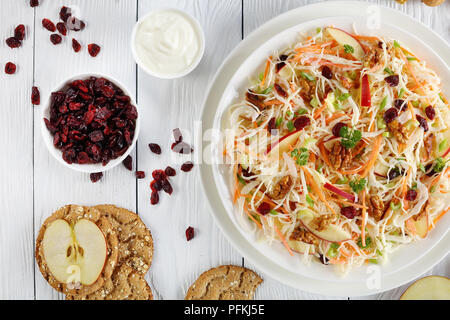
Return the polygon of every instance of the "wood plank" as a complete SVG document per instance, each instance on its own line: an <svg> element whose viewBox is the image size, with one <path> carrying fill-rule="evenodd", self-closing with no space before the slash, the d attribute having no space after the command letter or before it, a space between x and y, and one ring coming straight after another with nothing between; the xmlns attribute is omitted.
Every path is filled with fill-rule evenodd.
<svg viewBox="0 0 450 320"><path fill-rule="evenodd" d="M36 10L36 83L40 88L42 103L46 101L52 90L64 80L75 75L85 73L97 73L109 75L120 81L134 94L136 86L136 73L129 45L129 37L136 19L136 1L122 0L115 1L103 0L91 1L71 0L63 3L70 7L88 24L83 32L70 32L61 45L55 46L49 41L50 33L41 26L42 18L48 18L57 23L61 6L54 1L44 1ZM95 184L91 183L89 174L76 172L63 166L52 157L45 146L40 133L42 105L35 109L34 121L35 127L35 236L46 217L59 207L70 203L89 205L104 203L112 203L132 210L136 210L136 180L133 173L128 171L121 165L107 172L101 181ZM46 283L36 267L36 299L63 298ZM95 59L87 53L87 45L93 42L98 43L102 48L101 52ZM83 50L76 54L71 48L71 37L78 39L83 46Z"/></svg>
<svg viewBox="0 0 450 320"><path fill-rule="evenodd" d="M2 202L2 221L0 225L0 299L34 299L33 216L33 107L30 100L33 77L33 36L34 10L23 2L19 3L13 0L0 1L0 11L2 15L0 22L0 58L0 103L3 113L0 119L0 144L2 148L2 155L0 159L0 198ZM14 29L19 24L24 24L26 28L26 37L21 48L11 49L3 42L14 34ZM7 76L4 72L5 64L10 61L17 65L16 74Z"/></svg>
<svg viewBox="0 0 450 320"><path fill-rule="evenodd" d="M192 141L193 131L200 116L204 97L214 74L225 57L241 39L241 0L228 1L188 0L181 1L171 0L161 2L139 0L139 16L141 17L154 8L173 7L186 11L197 19L205 30L206 44L205 56L196 70L186 77L175 80L160 80L147 75L142 70L138 71L139 87L138 94L139 102L144 118L142 132L138 150L139 169L146 171L148 178L138 182L139 211L140 215L151 229L155 242L155 259L149 274L151 284L158 299L183 299L188 287L203 271L221 264L241 264L241 257L228 242L213 221L201 187L198 166L191 173L184 173L179 170L181 161L190 158L180 156L169 150L173 139L171 130L180 127L186 141ZM149 184L151 180L151 172L155 169L164 169L169 164L177 170L177 176L173 178L174 192L172 196L160 193L160 205L151 206ZM148 143L159 143L163 151L162 155L158 156L149 152ZM185 229L192 225L196 231L196 236L190 243L185 240ZM195 154L200 155L200 150L196 148Z"/></svg>

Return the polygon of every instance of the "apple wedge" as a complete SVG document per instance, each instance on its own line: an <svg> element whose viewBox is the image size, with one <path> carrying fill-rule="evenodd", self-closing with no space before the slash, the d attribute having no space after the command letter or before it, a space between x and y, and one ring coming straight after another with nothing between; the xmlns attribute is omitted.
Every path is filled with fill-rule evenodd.
<svg viewBox="0 0 450 320"><path fill-rule="evenodd" d="M319 238L326 241L339 243L347 240L351 239L351 234L340 227L331 223L325 230L319 231L314 228L312 224L314 219L314 216L307 214L301 214L299 218L304 227L309 231Z"/></svg>
<svg viewBox="0 0 450 320"><path fill-rule="evenodd" d="M429 224L428 223L428 215L426 215L420 218L421 219L416 220L413 218L408 219L406 222L406 227L412 234L417 235L421 238L425 238L427 236Z"/></svg>
<svg viewBox="0 0 450 320"><path fill-rule="evenodd" d="M285 152L289 152L291 146L294 146L298 139L301 133L301 129L297 131L293 132L281 138L277 143L273 145L268 149L266 154L270 157L276 155L279 157Z"/></svg>
<svg viewBox="0 0 450 320"><path fill-rule="evenodd" d="M315 253L315 249L314 245L309 244L302 241L294 240L287 240L287 242L289 246L293 251L298 253L303 254L307 252L310 254L314 254Z"/></svg>
<svg viewBox="0 0 450 320"><path fill-rule="evenodd" d="M364 107L370 107L371 105L371 95L369 82L368 75L366 74L364 74L362 78L361 88L360 95L361 100L360 101L360 105Z"/></svg>
<svg viewBox="0 0 450 320"><path fill-rule="evenodd" d="M352 56L359 60L362 60L365 54L365 52L359 41L352 36L348 33L340 29L329 27L326 30L332 38L338 42L339 44L343 46L347 45L352 47L354 52L350 52Z"/></svg>
<svg viewBox="0 0 450 320"><path fill-rule="evenodd" d="M450 300L450 279L442 276L429 276L418 280L408 287L405 291L400 298L400 300Z"/></svg>
<svg viewBox="0 0 450 320"><path fill-rule="evenodd" d="M43 239L43 252L47 266L55 278L62 283L80 283L84 285L91 285L98 279L104 267L107 255L107 246L105 236L96 224L91 221L84 219L80 219L72 226L66 221L62 219L57 219L50 224L45 231Z"/></svg>

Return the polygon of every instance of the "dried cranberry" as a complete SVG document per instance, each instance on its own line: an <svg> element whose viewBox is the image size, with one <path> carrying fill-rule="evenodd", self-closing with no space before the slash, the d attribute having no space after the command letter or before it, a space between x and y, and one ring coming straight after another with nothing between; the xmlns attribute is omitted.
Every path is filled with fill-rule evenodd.
<svg viewBox="0 0 450 320"><path fill-rule="evenodd" d="M294 121L294 125L296 129L297 130L301 130L305 128L306 126L310 125L311 121L309 117L305 116L302 116L298 118Z"/></svg>
<svg viewBox="0 0 450 320"><path fill-rule="evenodd" d="M130 171L132 171L133 164L133 160L131 156L127 156L123 161L123 165Z"/></svg>
<svg viewBox="0 0 450 320"><path fill-rule="evenodd" d="M436 113L434 107L433 107L430 105L425 108L425 112L427 116L430 120L434 120Z"/></svg>
<svg viewBox="0 0 450 320"><path fill-rule="evenodd" d="M69 21L68 20L71 15L71 9L67 7L63 6L60 11L59 15L61 20L65 22Z"/></svg>
<svg viewBox="0 0 450 320"><path fill-rule="evenodd" d="M271 135L276 128L276 120L274 117L270 119L268 123L267 129L269 133L269 135L270 133Z"/></svg>
<svg viewBox="0 0 450 320"><path fill-rule="evenodd" d="M395 120L398 116L398 112L396 108L391 108L387 110L386 110L383 116L383 120L384 119L386 124L390 123Z"/></svg>
<svg viewBox="0 0 450 320"><path fill-rule="evenodd" d="M101 172L97 173L91 173L90 176L90 180L94 183L98 182L103 176L103 173Z"/></svg>
<svg viewBox="0 0 450 320"><path fill-rule="evenodd" d="M176 170L169 166L167 168L166 166L165 173L168 176L176 176Z"/></svg>
<svg viewBox="0 0 450 320"><path fill-rule="evenodd" d="M394 107L401 112L405 110L406 110L407 106L407 104L405 100L400 99L396 99L394 102Z"/></svg>
<svg viewBox="0 0 450 320"><path fill-rule="evenodd" d="M258 212L262 215L266 215L271 211L271 207L269 203L265 202L262 202L257 209Z"/></svg>
<svg viewBox="0 0 450 320"><path fill-rule="evenodd" d="M33 7L39 6L39 0L30 0L30 6Z"/></svg>
<svg viewBox="0 0 450 320"><path fill-rule="evenodd" d="M398 177L403 174L403 171L397 167L394 167L388 171L388 180L390 181Z"/></svg>
<svg viewBox="0 0 450 320"><path fill-rule="evenodd" d="M5 72L6 74L10 74L10 75L15 73L16 71L16 65L14 63L8 62L5 66Z"/></svg>
<svg viewBox="0 0 450 320"><path fill-rule="evenodd" d="M417 197L417 191L415 190L411 189L409 190L408 190L405 196L405 199L408 201L414 201Z"/></svg>
<svg viewBox="0 0 450 320"><path fill-rule="evenodd" d="M324 66L322 69L322 76L329 80L332 79L333 75L333 74L331 70L328 66Z"/></svg>
<svg viewBox="0 0 450 320"><path fill-rule="evenodd" d="M93 57L96 57L99 53L101 49L101 47L96 44L89 44L88 47L89 54Z"/></svg>
<svg viewBox="0 0 450 320"><path fill-rule="evenodd" d="M399 75L391 75L384 78L385 82L391 87L396 87L399 83Z"/></svg>
<svg viewBox="0 0 450 320"><path fill-rule="evenodd" d="M61 34L65 36L67 35L67 30L66 25L62 22L58 22L56 26L57 29L60 33Z"/></svg>
<svg viewBox="0 0 450 320"><path fill-rule="evenodd" d="M6 44L11 48L17 48L21 46L22 44L20 40L15 37L11 37L6 39Z"/></svg>
<svg viewBox="0 0 450 320"><path fill-rule="evenodd" d="M162 186L161 182L157 180L153 180L150 184L150 187L152 191L160 191L162 190Z"/></svg>
<svg viewBox="0 0 450 320"><path fill-rule="evenodd" d="M88 135L90 140L95 143L99 142L104 140L104 136L102 132L103 131L97 130L92 132Z"/></svg>
<svg viewBox="0 0 450 320"><path fill-rule="evenodd" d="M166 178L166 176L165 171L161 170L155 170L152 172L152 176L155 180L160 181L165 180Z"/></svg>
<svg viewBox="0 0 450 320"><path fill-rule="evenodd" d="M146 176L144 171L136 171L135 174L136 178L139 179L144 179L145 177Z"/></svg>
<svg viewBox="0 0 450 320"><path fill-rule="evenodd" d="M77 40L73 38L72 41L72 47L74 51L78 53L81 49L81 45Z"/></svg>
<svg viewBox="0 0 450 320"><path fill-rule="evenodd" d="M66 23L67 23L67 27L71 30L77 32L83 30L85 27L85 23L81 20L75 17L71 17Z"/></svg>
<svg viewBox="0 0 450 320"><path fill-rule="evenodd" d="M42 20L42 26L46 29L51 32L55 32L56 31L56 27L54 23L50 20L45 18L45 19Z"/></svg>
<svg viewBox="0 0 450 320"><path fill-rule="evenodd" d="M332 128L332 132L335 137L340 137L340 131L342 127L346 126L343 122L339 122Z"/></svg>
<svg viewBox="0 0 450 320"><path fill-rule="evenodd" d="M192 170L194 166L195 165L191 162L187 162L183 164L182 163L181 170L184 172L188 172Z"/></svg>
<svg viewBox="0 0 450 320"><path fill-rule="evenodd" d="M347 207L345 207L341 208L341 214L348 218L348 219L352 219L359 214L355 207L349 206Z"/></svg>
<svg viewBox="0 0 450 320"><path fill-rule="evenodd" d="M173 189L171 184L170 183L167 179L165 179L161 181L162 188L167 194L171 195L173 193Z"/></svg>
<svg viewBox="0 0 450 320"><path fill-rule="evenodd" d="M327 265L329 264L329 259L324 255L319 253L319 260L322 264Z"/></svg>
<svg viewBox="0 0 450 320"><path fill-rule="evenodd" d="M426 132L429 130L429 129L427 121L425 118L419 115L416 115L416 118L419 123L420 127L422 127L425 133Z"/></svg>
<svg viewBox="0 0 450 320"><path fill-rule="evenodd" d="M193 227L188 227L185 232L187 241L189 241L193 239L195 235L195 232Z"/></svg>
<svg viewBox="0 0 450 320"><path fill-rule="evenodd" d="M277 73L286 65L285 61L288 57L288 56L283 54L279 56L279 61L281 61L277 63L275 67Z"/></svg>
<svg viewBox="0 0 450 320"><path fill-rule="evenodd" d="M286 92L279 84L275 83L274 86L275 90L277 93L279 95L284 98L287 98L288 96L288 94Z"/></svg>
<svg viewBox="0 0 450 320"><path fill-rule="evenodd" d="M31 100L33 105L40 105L40 94L39 89L35 86L32 87L32 91Z"/></svg>
<svg viewBox="0 0 450 320"><path fill-rule="evenodd" d="M149 145L149 149L154 153L159 155L160 153L161 155L161 148L158 144L150 143Z"/></svg>
<svg viewBox="0 0 450 320"><path fill-rule="evenodd" d="M22 23L15 28L14 35L14 37L18 39L19 40L23 40L25 37L25 27Z"/></svg>
<svg viewBox="0 0 450 320"><path fill-rule="evenodd" d="M52 34L50 37L51 42L55 45L57 45L61 43L62 41L62 37L58 34Z"/></svg>
<svg viewBox="0 0 450 320"><path fill-rule="evenodd" d="M177 128L173 130L173 134L175 141L176 142L178 143L183 141L183 137L179 128Z"/></svg>
<svg viewBox="0 0 450 320"><path fill-rule="evenodd" d="M182 154L189 154L193 152L194 151L192 147L188 144L185 142L178 142L172 144L171 149L175 152Z"/></svg>
<svg viewBox="0 0 450 320"><path fill-rule="evenodd" d="M151 196L151 204L154 205L158 204L159 202L159 196L157 191L152 191Z"/></svg>

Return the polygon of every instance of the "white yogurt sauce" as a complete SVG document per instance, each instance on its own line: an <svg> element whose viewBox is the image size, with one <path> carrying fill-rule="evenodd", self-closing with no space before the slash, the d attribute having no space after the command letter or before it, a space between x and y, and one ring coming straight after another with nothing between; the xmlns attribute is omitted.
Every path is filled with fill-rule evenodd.
<svg viewBox="0 0 450 320"><path fill-rule="evenodd" d="M155 12L146 17L138 27L135 39L135 44L136 52L143 65L156 74L166 75L170 75L182 73L191 67L201 53L201 38L191 18L183 13L169 9Z"/></svg>

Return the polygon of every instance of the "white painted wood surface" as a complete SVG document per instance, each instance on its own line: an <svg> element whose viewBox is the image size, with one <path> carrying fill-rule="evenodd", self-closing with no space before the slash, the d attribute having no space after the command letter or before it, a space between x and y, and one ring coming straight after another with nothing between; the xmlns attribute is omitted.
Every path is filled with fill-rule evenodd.
<svg viewBox="0 0 450 320"><path fill-rule="evenodd" d="M95 0L67 0L63 3L77 10L81 18L87 22L87 28L81 33L70 32L60 46L53 46L49 39L50 33L41 26L41 19L48 18L58 22L59 2L46 0L36 9L29 8L28 1L0 0L0 106L4 112L0 119L0 145L3 149L0 159L0 196L3 218L0 224L0 299L63 299L43 279L34 261L34 239L44 219L60 206L70 203L86 204L111 203L137 211L152 231L155 243L155 252L153 265L147 277L157 299L182 299L189 285L205 270L221 264L236 264L251 267L227 241L213 221L200 185L198 168L187 174L178 173L174 180L174 196L161 195L161 204L155 207L150 205L149 177L152 170L170 165L178 170L183 159L169 151L172 139L171 130L180 127L187 141L193 139L195 125L200 116L206 89L224 58L246 35L263 23L281 13L299 6L319 1L275 0ZM135 92L143 120L138 146L132 154L135 160L134 167L147 172L147 179L137 181L131 173L121 166L109 171L99 183L91 184L89 175L74 172L57 163L46 150L40 135L40 111L52 89L70 75L95 72L111 75ZM187 77L176 80L159 80L151 77L136 68L129 49L129 38L137 18L158 7L175 7L185 10L198 19L205 31L207 47L204 58L198 68ZM450 1L438 8L429 8L414 0L402 6L393 1L384 0L372 2L399 9L431 27L450 42ZM265 280L257 292L256 299L320 299L333 298L306 293L280 284L264 275ZM21 48L11 50L3 42L21 22L27 26L27 36ZM35 83L41 90L41 106L33 107L30 102L31 87ZM404 287L384 293L363 298L376 299L397 299ZM92 41L103 47L98 58L90 58L85 47ZM448 258L427 274L450 274L450 262ZM12 76L4 75L3 68L8 60L18 64L18 72ZM184 239L184 230L191 225L197 230L196 238L188 243ZM150 142L160 143L164 153L158 157L147 150ZM71 48L71 37L79 39L84 48L78 55Z"/></svg>

